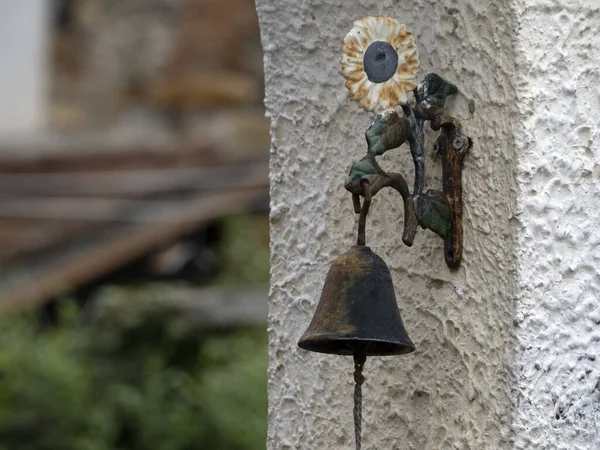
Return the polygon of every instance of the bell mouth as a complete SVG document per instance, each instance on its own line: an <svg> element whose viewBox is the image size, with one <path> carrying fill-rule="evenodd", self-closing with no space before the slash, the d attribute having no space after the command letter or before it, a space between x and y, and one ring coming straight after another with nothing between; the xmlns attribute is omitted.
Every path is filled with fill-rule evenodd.
<svg viewBox="0 0 600 450"><path fill-rule="evenodd" d="M402 342L382 339L350 337L344 338L329 334L318 334L320 335L303 336L298 343L299 347L305 350L321 353L343 355L351 356L361 350L365 351L367 356L385 356L400 355L415 352L415 345L409 340Z"/></svg>

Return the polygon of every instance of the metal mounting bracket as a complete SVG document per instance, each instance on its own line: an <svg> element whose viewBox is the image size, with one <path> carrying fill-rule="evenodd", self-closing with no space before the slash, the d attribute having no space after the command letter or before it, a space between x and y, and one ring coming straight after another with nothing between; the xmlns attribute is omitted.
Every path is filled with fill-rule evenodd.
<svg viewBox="0 0 600 450"><path fill-rule="evenodd" d="M365 134L368 147L366 156L353 164L345 181L345 188L352 193L355 214L361 213L359 241L363 246L366 214L370 205L370 198L385 187L392 187L402 196L404 208L404 228L402 239L407 246L412 246L418 225L425 229L429 229L444 239L444 259L449 268L456 269L461 265L463 249L462 206L462 175L463 161L472 146L472 140L463 133L459 122L451 116L444 114L444 105L447 97L458 92L456 86L444 80L438 75L431 73L414 89L415 105L402 104L402 114L393 109L378 115ZM428 120L432 129L441 131L436 143L436 148L442 159L443 181L442 191L433 189L425 190L424 124ZM402 174L397 173L387 173L377 163L376 158L391 149L399 147L406 141L409 145L415 169L414 185L411 192ZM367 197L365 185L369 185L367 207L361 206L360 197Z"/></svg>

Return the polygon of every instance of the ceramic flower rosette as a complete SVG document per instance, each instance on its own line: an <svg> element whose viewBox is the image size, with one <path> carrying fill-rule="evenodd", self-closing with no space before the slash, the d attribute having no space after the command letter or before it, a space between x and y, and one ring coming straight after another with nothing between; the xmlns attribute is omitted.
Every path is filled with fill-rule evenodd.
<svg viewBox="0 0 600 450"><path fill-rule="evenodd" d="M364 239L364 219L368 211L371 197L384 187L392 187L402 195L404 207L404 229L402 239L408 247L413 244L418 225L425 229L430 229L445 240L445 259L448 267L457 268L462 258L462 185L461 179L462 163L472 144L471 140L463 134L459 122L444 112L446 98L458 92L457 87L433 73L427 75L421 82L417 83L418 53L412 33L396 20L388 17L366 17L357 21L342 42L342 74L346 80L350 100L356 101L363 110L377 114L375 120L365 133L368 146L367 155L353 164L345 182L345 188L352 193L355 212L362 213L359 223L359 244L361 224ZM442 130L436 144L437 151L441 153L443 169L443 190L425 189L424 124L429 120L432 130ZM415 169L414 186L411 192L403 176L398 173L387 173L377 164L376 157L408 141ZM360 196L365 200L361 207ZM395 110L398 105L402 112Z"/></svg>

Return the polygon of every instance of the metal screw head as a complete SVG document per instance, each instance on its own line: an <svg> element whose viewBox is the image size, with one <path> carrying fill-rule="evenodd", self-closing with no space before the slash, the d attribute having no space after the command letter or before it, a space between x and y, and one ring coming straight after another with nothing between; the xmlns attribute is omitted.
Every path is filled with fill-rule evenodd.
<svg viewBox="0 0 600 450"><path fill-rule="evenodd" d="M392 78L396 72L398 67L398 53L388 42L382 41L373 41L364 53L363 64L364 70L369 80L373 83L382 83Z"/></svg>
<svg viewBox="0 0 600 450"><path fill-rule="evenodd" d="M458 150L462 148L464 145L464 137L462 136L458 136L454 138L453 145L454 149Z"/></svg>

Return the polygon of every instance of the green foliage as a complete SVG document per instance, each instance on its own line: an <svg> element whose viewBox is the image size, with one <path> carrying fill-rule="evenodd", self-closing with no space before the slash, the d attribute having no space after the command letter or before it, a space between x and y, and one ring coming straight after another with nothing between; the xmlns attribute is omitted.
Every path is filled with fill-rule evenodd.
<svg viewBox="0 0 600 450"><path fill-rule="evenodd" d="M269 284L269 252L268 217L264 215L251 216L247 215L240 215L229 218L225 221L225 231L223 239L223 244L219 250L219 256L222 267L222 273L217 281L221 284L231 284L236 285L243 284Z"/></svg>
<svg viewBox="0 0 600 450"><path fill-rule="evenodd" d="M0 450L196 450L244 450L264 448L266 436L266 376L267 356L266 331L262 329L208 330L200 328L157 300L161 296L155 292L143 303L111 302L110 297L101 303L88 324L82 324L70 308L61 312L61 326L41 332L28 317L7 317L0 319L2 330L0 341Z"/></svg>

